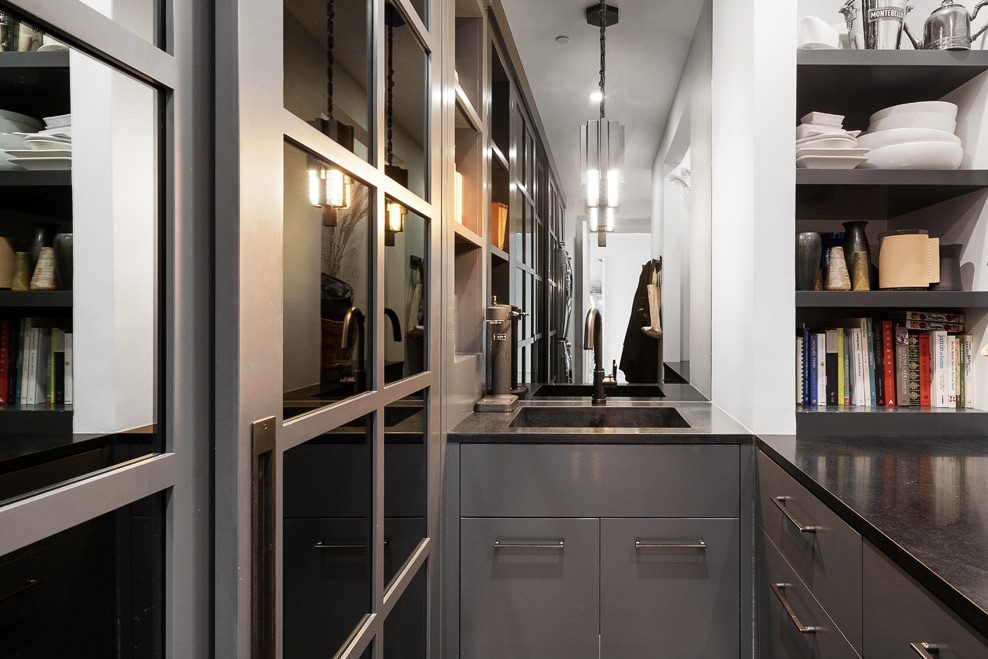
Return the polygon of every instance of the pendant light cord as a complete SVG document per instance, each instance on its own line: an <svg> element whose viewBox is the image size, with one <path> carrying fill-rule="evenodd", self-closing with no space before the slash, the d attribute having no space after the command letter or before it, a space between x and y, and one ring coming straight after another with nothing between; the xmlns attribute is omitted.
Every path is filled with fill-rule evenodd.
<svg viewBox="0 0 988 659"><path fill-rule="evenodd" d="M386 161L389 166L393 164L393 95L394 80L393 61L393 42L394 38L393 33L394 28L390 21L387 27L387 64L388 68L387 75L386 102L386 125L387 123Z"/></svg>
<svg viewBox="0 0 988 659"><path fill-rule="evenodd" d="M600 23L600 69L599 71L600 79L599 83L601 96L600 107L600 118L602 121L605 117L605 103L606 99L605 90L606 68L605 62L606 60L606 43L605 39L606 19L606 7L605 0L601 0L600 5L600 13L599 17Z"/></svg>
<svg viewBox="0 0 988 659"><path fill-rule="evenodd" d="M327 0L327 22L326 26L327 38L327 113L329 120L333 119L334 109L334 73L333 69L334 61L333 55L334 49L334 25L335 13L333 0Z"/></svg>

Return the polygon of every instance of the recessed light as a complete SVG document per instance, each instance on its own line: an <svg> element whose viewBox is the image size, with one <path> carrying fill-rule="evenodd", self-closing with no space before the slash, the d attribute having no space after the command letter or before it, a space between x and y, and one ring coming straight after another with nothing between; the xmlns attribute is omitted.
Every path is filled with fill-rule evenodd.
<svg viewBox="0 0 988 659"><path fill-rule="evenodd" d="M599 90L593 92L589 95L590 101L594 103L599 103L603 98L603 94Z"/></svg>
<svg viewBox="0 0 988 659"><path fill-rule="evenodd" d="M569 36L564 35L560 35L555 38L556 42L560 44L568 44L570 40Z"/></svg>

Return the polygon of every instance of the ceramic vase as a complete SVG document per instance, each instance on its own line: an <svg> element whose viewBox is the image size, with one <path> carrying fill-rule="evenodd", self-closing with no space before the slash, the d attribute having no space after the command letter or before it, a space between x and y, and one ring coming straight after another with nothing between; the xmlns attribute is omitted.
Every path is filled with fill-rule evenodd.
<svg viewBox="0 0 988 659"><path fill-rule="evenodd" d="M72 288L73 274L73 233L57 233L54 238L52 246L54 250L55 256L56 275L58 279L59 287L64 290L69 290Z"/></svg>
<svg viewBox="0 0 988 659"><path fill-rule="evenodd" d="M16 245L15 241L12 237L4 236L0 236L0 289L10 289L12 285L14 269L14 256L16 249Z"/></svg>
<svg viewBox="0 0 988 659"><path fill-rule="evenodd" d="M11 289L17 291L24 291L29 290L31 277L30 254L27 252L16 252L14 256L13 275L12 280Z"/></svg>
<svg viewBox="0 0 988 659"><path fill-rule="evenodd" d="M865 291L870 290L870 254L866 251L859 251L852 253L852 290L859 291Z"/></svg>
<svg viewBox="0 0 988 659"><path fill-rule="evenodd" d="M865 229L868 221L850 221L841 223L845 230L842 244L845 257L853 259L858 252L864 252L868 253L870 261L870 249ZM852 269L858 266L852 260L847 263Z"/></svg>
<svg viewBox="0 0 988 659"><path fill-rule="evenodd" d="M843 247L837 246L829 248L829 264L825 286L825 290L832 291L846 291L851 290L851 282L843 252Z"/></svg>
<svg viewBox="0 0 988 659"><path fill-rule="evenodd" d="M40 254L41 249L47 246L51 246L51 239L57 227L53 224L48 223L32 224L32 234L29 242L28 251L31 257L30 264L32 272L36 267Z"/></svg>
<svg viewBox="0 0 988 659"><path fill-rule="evenodd" d="M930 290L941 291L958 291L962 290L961 272L960 261L962 246L961 244L949 244L945 245L941 244L939 248L940 274L940 282L932 286Z"/></svg>
<svg viewBox="0 0 988 659"><path fill-rule="evenodd" d="M813 290L819 268L822 250L822 240L819 234L815 232L804 232L797 235L796 246L796 290Z"/></svg>
<svg viewBox="0 0 988 659"><path fill-rule="evenodd" d="M53 247L42 247L29 286L30 290L41 291L52 291L58 289L57 281L55 271L55 259Z"/></svg>

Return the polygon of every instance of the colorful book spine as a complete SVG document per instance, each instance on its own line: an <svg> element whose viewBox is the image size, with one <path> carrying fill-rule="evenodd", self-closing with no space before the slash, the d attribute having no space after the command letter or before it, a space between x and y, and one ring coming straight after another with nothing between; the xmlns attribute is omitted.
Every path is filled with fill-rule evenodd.
<svg viewBox="0 0 988 659"><path fill-rule="evenodd" d="M975 348L973 335L965 335L964 354L965 408L970 409L974 407L974 397L976 389L973 371Z"/></svg>
<svg viewBox="0 0 988 659"><path fill-rule="evenodd" d="M73 402L73 333L65 333L65 363L64 368L65 372L64 381L64 388L65 404L70 406Z"/></svg>
<svg viewBox="0 0 988 659"><path fill-rule="evenodd" d="M931 349L931 338L929 333L923 333L919 335L919 360L920 406L931 406L932 402L931 385L932 368Z"/></svg>
<svg viewBox="0 0 988 659"><path fill-rule="evenodd" d="M826 383L825 387L826 395L826 404L832 406L838 405L838 385L839 381L838 346L838 334L836 329L827 329L825 333L825 365Z"/></svg>
<svg viewBox="0 0 988 659"><path fill-rule="evenodd" d="M886 407L892 407L896 405L895 384L895 369L894 342L892 321L885 320L881 322L882 334L883 362L883 375L884 381L885 403Z"/></svg>
<svg viewBox="0 0 988 659"><path fill-rule="evenodd" d="M844 376L843 397L845 406L851 405L851 384L853 380L853 372L851 366L850 332L841 327L842 336Z"/></svg>
<svg viewBox="0 0 988 659"><path fill-rule="evenodd" d="M865 357L866 353L863 347L862 329L859 326L851 329L852 337L851 341L852 349L852 370L854 377L854 381L852 385L852 401L855 406L864 406L868 404L867 377L864 372L866 367Z"/></svg>
<svg viewBox="0 0 988 659"><path fill-rule="evenodd" d="M878 405L878 393L876 387L876 354L874 348L874 331L872 319L865 319L865 335L863 338L865 342L865 346L863 350L867 351L867 367L866 377L868 378L869 398L868 404L874 407Z"/></svg>
<svg viewBox="0 0 988 659"><path fill-rule="evenodd" d="M909 398L908 402L909 406L920 407L920 366L919 343L919 334L911 331L908 335L908 394Z"/></svg>
<svg viewBox="0 0 988 659"><path fill-rule="evenodd" d="M880 321L873 321L869 320L869 324L871 340L871 345L873 357L872 379L875 384L875 402L872 404L879 407L885 406L884 368L884 351L882 341L882 331Z"/></svg>
<svg viewBox="0 0 988 659"><path fill-rule="evenodd" d="M909 332L904 326L895 326L894 331L895 377L896 406L910 406L909 377Z"/></svg>
<svg viewBox="0 0 988 659"><path fill-rule="evenodd" d="M804 348L802 335L796 336L796 362L797 366L796 389L796 405L802 405L804 401L804 359L803 354Z"/></svg>
<svg viewBox="0 0 988 659"><path fill-rule="evenodd" d="M827 405L827 382L826 359L826 336L825 332L819 332L816 334L817 346L817 386L818 406L823 407Z"/></svg>
<svg viewBox="0 0 988 659"><path fill-rule="evenodd" d="M958 371L957 366L958 362L957 337L949 334L946 338L946 362L947 384L946 388L947 398L947 407L952 408L957 408L958 376Z"/></svg>
<svg viewBox="0 0 988 659"><path fill-rule="evenodd" d="M838 354L837 358L838 364L837 391L837 404L842 406L847 404L845 393L846 374L845 363L845 347L844 332L843 328L836 328L837 338L837 350Z"/></svg>
<svg viewBox="0 0 988 659"><path fill-rule="evenodd" d="M815 333L809 333L809 349L808 353L809 369L809 406L818 406L817 390L818 376L817 378L818 359L817 350L818 346Z"/></svg>

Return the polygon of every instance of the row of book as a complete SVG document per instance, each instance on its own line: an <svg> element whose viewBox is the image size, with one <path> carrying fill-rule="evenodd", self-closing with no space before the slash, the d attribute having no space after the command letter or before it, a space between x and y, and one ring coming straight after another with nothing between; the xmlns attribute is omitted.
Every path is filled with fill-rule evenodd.
<svg viewBox="0 0 988 659"><path fill-rule="evenodd" d="M833 327L814 329L803 326L797 330L797 404L806 407L841 406L905 407L909 406L960 409L973 407L975 384L973 374L974 343L972 335L964 333L964 315L952 313L905 311L891 314L883 318L852 318L836 321Z"/></svg>
<svg viewBox="0 0 988 659"><path fill-rule="evenodd" d="M22 318L0 319L0 405L72 404L73 335L58 323L65 322L47 318Z"/></svg>

